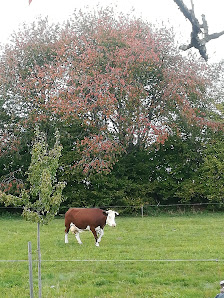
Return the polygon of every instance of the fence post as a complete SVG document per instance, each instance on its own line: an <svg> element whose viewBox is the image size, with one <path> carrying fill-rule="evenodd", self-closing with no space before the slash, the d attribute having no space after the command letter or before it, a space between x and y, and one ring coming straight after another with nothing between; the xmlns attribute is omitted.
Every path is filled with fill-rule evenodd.
<svg viewBox="0 0 224 298"><path fill-rule="evenodd" d="M31 243L29 240L28 245L28 251L29 267L29 276L30 292L30 298L31 298L35 297L33 295L33 282L32 267L32 250Z"/></svg>
<svg viewBox="0 0 224 298"><path fill-rule="evenodd" d="M143 206L143 205L141 205L141 213L142 219L144 215Z"/></svg>

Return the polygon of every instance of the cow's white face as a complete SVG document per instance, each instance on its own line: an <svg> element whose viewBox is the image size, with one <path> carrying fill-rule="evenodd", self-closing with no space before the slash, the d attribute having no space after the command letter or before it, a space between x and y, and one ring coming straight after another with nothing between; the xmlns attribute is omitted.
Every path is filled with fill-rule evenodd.
<svg viewBox="0 0 224 298"><path fill-rule="evenodd" d="M106 224L110 226L114 227L116 226L115 219L115 215L119 215L119 213L111 210L107 210L109 211L106 211L107 215Z"/></svg>

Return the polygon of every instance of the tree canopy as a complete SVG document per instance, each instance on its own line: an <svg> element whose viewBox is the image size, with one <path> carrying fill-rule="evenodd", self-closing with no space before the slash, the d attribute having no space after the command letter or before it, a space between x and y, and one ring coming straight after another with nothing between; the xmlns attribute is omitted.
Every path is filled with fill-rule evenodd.
<svg viewBox="0 0 224 298"><path fill-rule="evenodd" d="M23 173L28 168L27 155L30 149L34 124L38 123L41 130L45 130L50 144L56 127L59 129L63 146L60 170L58 175L67 179L66 189L71 197L81 198L84 188L87 192L94 185L101 185L103 174L110 174L114 167L119 168L119 161L135 151L153 153L154 148L162 148L169 138L176 136L179 143L185 140L202 142L211 127L215 132L224 125L208 116L210 101L207 90L212 86L207 66L199 60L183 57L175 46L172 30L164 28L155 28L150 24L139 19L121 14L117 16L110 7L92 12L74 12L73 16L64 25L50 24L47 19L39 19L31 25L26 25L13 35L11 43L6 46L0 59L0 100L2 117L0 134L1 140L0 162L4 164L1 175L3 181L9 181L5 178L10 172ZM149 182L153 171L148 167L147 172ZM196 135L188 130L195 127ZM76 195L72 194L71 188L76 188ZM22 173L18 179L23 180ZM87 204L88 199L82 203ZM91 204L95 204L94 198Z"/></svg>

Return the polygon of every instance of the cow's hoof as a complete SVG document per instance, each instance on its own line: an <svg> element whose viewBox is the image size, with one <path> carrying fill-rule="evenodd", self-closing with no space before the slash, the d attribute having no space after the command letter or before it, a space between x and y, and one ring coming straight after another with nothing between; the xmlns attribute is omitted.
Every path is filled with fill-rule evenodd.
<svg viewBox="0 0 224 298"><path fill-rule="evenodd" d="M97 246L95 247L99 247L99 243L94 244Z"/></svg>

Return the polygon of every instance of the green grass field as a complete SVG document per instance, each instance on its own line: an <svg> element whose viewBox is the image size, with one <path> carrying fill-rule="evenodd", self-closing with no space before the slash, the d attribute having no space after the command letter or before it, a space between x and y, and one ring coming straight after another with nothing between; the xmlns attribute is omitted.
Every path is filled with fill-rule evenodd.
<svg viewBox="0 0 224 298"><path fill-rule="evenodd" d="M219 291L219 281L224 279L224 219L222 214L212 214L170 215L164 215L157 217L116 217L117 227L111 228L107 226L99 248L95 247L93 235L88 231L81 234L83 245L79 245L73 235L69 234L69 243L64 245L64 218L56 218L50 225L41 227L42 283L42 297L176 297L198 297L213 298ZM33 259L34 296L38 298L37 258L36 251L37 247L36 230L37 225L26 221L20 217L1 216L0 221L1 238L0 245L0 297L29 297L29 280L28 261L21 261L28 260L28 241L32 242ZM13 262L8 260L21 260Z"/></svg>

